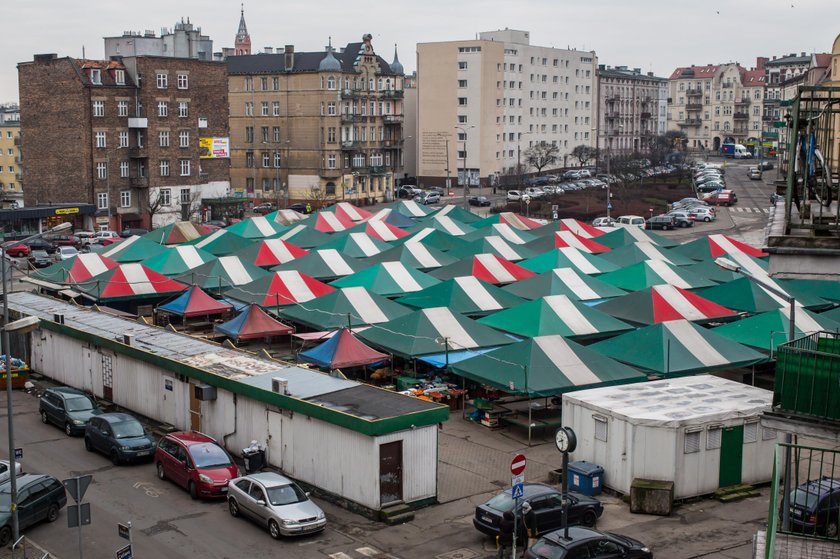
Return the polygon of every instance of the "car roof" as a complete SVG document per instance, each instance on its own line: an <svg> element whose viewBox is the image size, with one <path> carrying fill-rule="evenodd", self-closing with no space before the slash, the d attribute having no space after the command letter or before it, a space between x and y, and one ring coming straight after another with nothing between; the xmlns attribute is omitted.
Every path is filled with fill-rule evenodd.
<svg viewBox="0 0 840 559"><path fill-rule="evenodd" d="M86 394L74 388L68 387L54 387L46 389L47 391L59 394L68 397L86 396Z"/></svg>
<svg viewBox="0 0 840 559"><path fill-rule="evenodd" d="M280 474L273 472L256 472L245 476L241 479L250 479L258 482L266 487L273 487L289 485L293 483L292 480Z"/></svg>
<svg viewBox="0 0 840 559"><path fill-rule="evenodd" d="M112 412L99 415L98 418L105 421L109 423L116 423L125 421L136 420L136 418L130 414L119 412Z"/></svg>
<svg viewBox="0 0 840 559"><path fill-rule="evenodd" d="M602 538L609 535L599 531L581 526L568 526L569 539L564 539L564 531L560 529L541 536L553 543L565 548L570 544L575 544L584 541Z"/></svg>
<svg viewBox="0 0 840 559"><path fill-rule="evenodd" d="M815 494L822 496L833 491L840 491L840 479L836 479L825 476L818 480L812 480L799 486L798 489L806 490L808 493Z"/></svg>
<svg viewBox="0 0 840 559"><path fill-rule="evenodd" d="M174 439L188 446L195 444L205 443L209 442L216 443L214 439L202 433L195 431L181 431L167 434L166 437Z"/></svg>
<svg viewBox="0 0 840 559"><path fill-rule="evenodd" d="M47 479L56 479L52 476L47 474L39 474L26 473L16 476L17 487L18 491L27 486L33 483ZM11 485L9 480L8 480L0 484L0 493L7 493Z"/></svg>

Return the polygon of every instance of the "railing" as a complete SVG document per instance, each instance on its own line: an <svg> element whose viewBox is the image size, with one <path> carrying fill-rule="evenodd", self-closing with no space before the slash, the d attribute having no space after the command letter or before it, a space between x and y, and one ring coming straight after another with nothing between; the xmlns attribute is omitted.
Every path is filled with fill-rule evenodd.
<svg viewBox="0 0 840 559"><path fill-rule="evenodd" d="M369 166L368 169L369 173L377 175L381 174L385 174L386 170L387 169L383 166Z"/></svg>
<svg viewBox="0 0 840 559"><path fill-rule="evenodd" d="M14 136L13 145L16 146L20 146L21 144L21 138L20 136L16 136L15 138Z"/></svg>
<svg viewBox="0 0 840 559"><path fill-rule="evenodd" d="M620 102L621 98L620 95L611 95L613 96L608 96L606 99L607 102Z"/></svg>
<svg viewBox="0 0 840 559"><path fill-rule="evenodd" d="M341 145L342 150L343 149L354 149L358 147L359 143L356 141L343 141Z"/></svg>
<svg viewBox="0 0 840 559"><path fill-rule="evenodd" d="M690 88L685 91L686 95L689 96L702 96L703 92L701 88Z"/></svg>
<svg viewBox="0 0 840 559"><path fill-rule="evenodd" d="M703 105L700 103L689 103L684 107L689 111L699 111L703 109Z"/></svg>
<svg viewBox="0 0 840 559"><path fill-rule="evenodd" d="M770 122L776 120L777 117L775 117L772 115L764 115L763 114L762 119L764 122Z"/></svg>
<svg viewBox="0 0 840 559"><path fill-rule="evenodd" d="M733 116L734 120L747 120L750 118L749 117L748 113L740 112L735 112Z"/></svg>
<svg viewBox="0 0 840 559"><path fill-rule="evenodd" d="M722 88L729 89L734 87L734 83L732 82L725 82L721 83L721 85Z"/></svg>
<svg viewBox="0 0 840 559"><path fill-rule="evenodd" d="M737 105L750 105L752 101L748 98L744 97L739 100L736 100L735 103Z"/></svg>
<svg viewBox="0 0 840 559"><path fill-rule="evenodd" d="M367 115L351 114L341 113L341 123L352 123L367 122Z"/></svg>
<svg viewBox="0 0 840 559"><path fill-rule="evenodd" d="M385 90L380 92L383 97L390 98L404 98L404 90Z"/></svg>
<svg viewBox="0 0 840 559"><path fill-rule="evenodd" d="M137 188L149 188L149 182L148 177L129 177L129 186Z"/></svg>
<svg viewBox="0 0 840 559"><path fill-rule="evenodd" d="M404 119L404 115L383 115L383 121L387 124L393 124L402 123Z"/></svg>
<svg viewBox="0 0 840 559"><path fill-rule="evenodd" d="M144 158L148 157L148 155L145 147L130 147L128 150L129 158Z"/></svg>
<svg viewBox="0 0 840 559"><path fill-rule="evenodd" d="M400 147L404 144L405 139L387 139L382 142L384 146L385 147L389 147L393 148Z"/></svg>
<svg viewBox="0 0 840 559"><path fill-rule="evenodd" d="M609 119L614 119L619 117L619 112L615 111L609 111L605 113L605 117Z"/></svg>
<svg viewBox="0 0 840 559"><path fill-rule="evenodd" d="M16 173L15 177L18 182L22 182L23 180L23 173Z"/></svg>
<svg viewBox="0 0 840 559"><path fill-rule="evenodd" d="M686 119L686 120L682 122L678 122L678 125L683 126L700 126L703 122L699 119Z"/></svg>
<svg viewBox="0 0 840 559"><path fill-rule="evenodd" d="M649 112L641 112L640 115L640 119L645 120L650 119L651 117L651 113Z"/></svg>
<svg viewBox="0 0 840 559"><path fill-rule="evenodd" d="M778 346L774 391L774 409L825 419L840 421L840 333L830 332L819 332Z"/></svg>
<svg viewBox="0 0 840 559"><path fill-rule="evenodd" d="M356 98L361 96L362 91L358 89L341 89L341 98Z"/></svg>

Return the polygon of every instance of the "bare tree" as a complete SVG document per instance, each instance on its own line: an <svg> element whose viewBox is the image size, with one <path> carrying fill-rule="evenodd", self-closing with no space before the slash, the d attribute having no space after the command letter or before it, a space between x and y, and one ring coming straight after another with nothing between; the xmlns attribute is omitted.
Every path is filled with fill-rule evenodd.
<svg viewBox="0 0 840 559"><path fill-rule="evenodd" d="M306 200L312 207L315 210L328 206L330 201L335 202L335 195L327 195L325 191L319 186L315 185L316 186L311 186L306 195Z"/></svg>
<svg viewBox="0 0 840 559"><path fill-rule="evenodd" d="M201 201L201 193L198 189L190 192L189 198L187 201L181 200L181 221L191 221L192 216L200 211L200 204L196 203Z"/></svg>
<svg viewBox="0 0 840 559"><path fill-rule="evenodd" d="M540 175L543 168L555 164L559 158L559 150L558 146L544 142L541 142L526 149L523 154L526 165L537 169L537 174Z"/></svg>
<svg viewBox="0 0 840 559"><path fill-rule="evenodd" d="M159 189L153 199L149 192L149 196L141 196L139 197L141 208L146 213L149 215L149 227L154 229L154 216L161 212L165 208ZM145 208L142 208L143 204L145 200Z"/></svg>
<svg viewBox="0 0 840 559"><path fill-rule="evenodd" d="M596 148L583 144L581 144L572 149L571 155L576 158L580 162L580 166L585 166L591 160L597 158L597 152Z"/></svg>

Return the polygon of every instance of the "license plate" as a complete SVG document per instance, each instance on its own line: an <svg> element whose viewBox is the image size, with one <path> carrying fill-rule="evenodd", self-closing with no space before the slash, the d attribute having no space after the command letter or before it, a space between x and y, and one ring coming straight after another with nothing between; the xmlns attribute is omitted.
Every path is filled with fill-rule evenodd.
<svg viewBox="0 0 840 559"><path fill-rule="evenodd" d="M803 515L803 511L799 509L791 509L791 514L792 512L793 516L800 517Z"/></svg>
<svg viewBox="0 0 840 559"><path fill-rule="evenodd" d="M137 456L147 456L151 454L151 451L141 451L136 453Z"/></svg>
<svg viewBox="0 0 840 559"><path fill-rule="evenodd" d="M491 517L487 516L482 516L482 520L487 523L490 524L494 523L493 522L493 520Z"/></svg>
<svg viewBox="0 0 840 559"><path fill-rule="evenodd" d="M224 493L228 491L228 487L226 486L220 489L221 492Z"/></svg>

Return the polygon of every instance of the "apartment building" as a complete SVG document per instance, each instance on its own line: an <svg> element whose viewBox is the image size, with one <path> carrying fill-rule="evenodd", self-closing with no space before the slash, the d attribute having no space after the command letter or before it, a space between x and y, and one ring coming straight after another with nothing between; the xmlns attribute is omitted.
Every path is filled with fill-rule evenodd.
<svg viewBox="0 0 840 559"><path fill-rule="evenodd" d="M575 146L582 144L594 146L597 91L597 58L594 52L530 45L530 32L507 29L480 33L477 40L417 44L418 89L416 154L418 179L428 184L451 184L454 176L458 184L479 185L494 185L501 174L515 171L522 159L521 153L534 144L547 143L558 147L560 165L565 164Z"/></svg>
<svg viewBox="0 0 840 559"><path fill-rule="evenodd" d="M20 125L18 120L12 120L0 124L0 209L23 207L23 187L22 162L20 148Z"/></svg>
<svg viewBox="0 0 840 559"><path fill-rule="evenodd" d="M213 60L213 42L210 37L202 34L200 27L196 27L187 20L183 19L171 29L163 28L159 37L153 30L145 30L144 32L126 31L120 36L104 37L105 53L105 58L109 59L114 56L130 57L139 56L151 56L195 59L209 61Z"/></svg>
<svg viewBox="0 0 840 559"><path fill-rule="evenodd" d="M13 123L19 124L20 120L20 112L19 105L15 103L5 103L0 105L0 124Z"/></svg>
<svg viewBox="0 0 840 559"><path fill-rule="evenodd" d="M610 67L605 65L598 65L598 113L596 131L596 146L614 155L644 152L654 138L665 133L667 98L667 79L654 76L652 72L644 73L638 68L631 69L625 66Z"/></svg>
<svg viewBox="0 0 840 559"><path fill-rule="evenodd" d="M142 56L95 61L46 54L18 65L21 119L21 150L27 182L24 197L26 206L61 203L93 203L98 208L95 217L84 226L119 230L125 227L157 227L176 220L194 217L203 199L224 196L229 189L227 90L224 64L185 58Z"/></svg>
<svg viewBox="0 0 840 559"><path fill-rule="evenodd" d="M371 34L365 34L360 42L350 43L336 53L330 45L322 52L297 52L292 44L276 52L269 48L260 54L227 57L231 139L231 180L235 196L279 201L281 205L294 201L350 200L365 203L392 199L396 180L402 177L404 136L404 71L396 53L390 64L374 52Z"/></svg>

